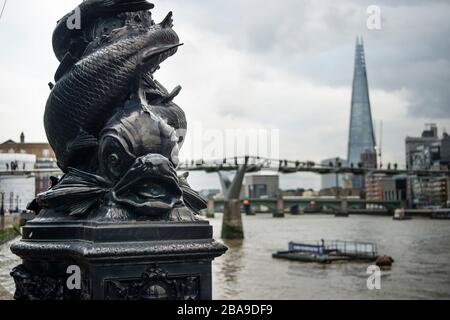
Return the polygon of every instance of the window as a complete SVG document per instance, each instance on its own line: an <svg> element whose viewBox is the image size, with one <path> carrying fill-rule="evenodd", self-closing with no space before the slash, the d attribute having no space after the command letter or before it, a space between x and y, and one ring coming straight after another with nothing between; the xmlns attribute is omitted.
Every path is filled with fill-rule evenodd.
<svg viewBox="0 0 450 320"><path fill-rule="evenodd" d="M266 184L259 184L255 185L250 185L249 188L249 197L251 198L255 198L255 199L268 195L268 189Z"/></svg>

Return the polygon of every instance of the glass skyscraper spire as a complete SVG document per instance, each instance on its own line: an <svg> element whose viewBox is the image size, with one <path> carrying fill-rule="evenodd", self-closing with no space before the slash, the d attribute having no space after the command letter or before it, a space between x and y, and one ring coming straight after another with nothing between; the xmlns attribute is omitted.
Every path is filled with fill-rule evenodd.
<svg viewBox="0 0 450 320"><path fill-rule="evenodd" d="M370 101L364 49L363 39L358 38L356 45L356 53L354 74L350 125L348 151L348 164L352 163L356 166L362 161L367 167L366 158L372 159L372 165L376 165L376 159L375 140Z"/></svg>

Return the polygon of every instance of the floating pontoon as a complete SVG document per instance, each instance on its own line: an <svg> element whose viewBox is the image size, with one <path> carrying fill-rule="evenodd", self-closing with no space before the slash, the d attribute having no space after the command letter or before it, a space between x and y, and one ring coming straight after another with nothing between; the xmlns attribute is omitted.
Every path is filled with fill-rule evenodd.
<svg viewBox="0 0 450 320"><path fill-rule="evenodd" d="M281 251L273 254L273 258L283 259L306 262L311 262L330 263L334 261L364 261L375 262L378 257L377 245L373 243L363 242L339 241L340 240L326 241L323 240L316 243L301 243L289 242L289 251Z"/></svg>

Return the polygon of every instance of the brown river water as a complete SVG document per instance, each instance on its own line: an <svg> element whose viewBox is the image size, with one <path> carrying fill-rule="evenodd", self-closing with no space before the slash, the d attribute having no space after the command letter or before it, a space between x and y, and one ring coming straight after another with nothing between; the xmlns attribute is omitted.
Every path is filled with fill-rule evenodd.
<svg viewBox="0 0 450 320"><path fill-rule="evenodd" d="M418 218L408 221L394 221L388 217L351 216L350 218L339 218L323 215L287 216L282 219L275 219L270 215L244 216L245 241L225 241L229 249L226 255L216 260L213 265L214 299L221 299L373 299L450 299L450 221L442 221ZM330 240L366 241L377 243L379 254L385 254L393 257L395 262L391 270L382 272L381 289L371 291L366 287L368 263L336 263L325 265L277 260L272 258L272 253L281 250L286 250L289 241L316 241L322 239ZM9 252L9 243L0 247L0 284L12 293L14 285L8 271L21 262ZM218 214L211 222L214 227L216 237L220 237L220 229L222 216Z"/></svg>

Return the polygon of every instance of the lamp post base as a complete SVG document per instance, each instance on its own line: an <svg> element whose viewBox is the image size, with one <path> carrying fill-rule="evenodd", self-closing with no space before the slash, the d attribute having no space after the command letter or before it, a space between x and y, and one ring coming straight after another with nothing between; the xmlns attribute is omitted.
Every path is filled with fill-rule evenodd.
<svg viewBox="0 0 450 320"><path fill-rule="evenodd" d="M23 229L23 239L12 246L11 250L23 259L23 264L15 268L11 273L16 283L16 292L14 298L19 300L212 300L212 280L211 265L213 259L225 253L226 247L212 239L212 227L206 222L182 223L162 223L140 222L117 224L103 224L88 222L42 223L30 221Z"/></svg>

